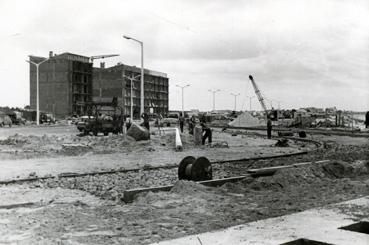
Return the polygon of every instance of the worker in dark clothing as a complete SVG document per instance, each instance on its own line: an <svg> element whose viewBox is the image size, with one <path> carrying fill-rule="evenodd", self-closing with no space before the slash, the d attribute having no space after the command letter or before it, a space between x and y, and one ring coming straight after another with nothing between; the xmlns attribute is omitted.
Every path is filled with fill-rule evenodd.
<svg viewBox="0 0 369 245"><path fill-rule="evenodd" d="M144 126L149 132L150 130L149 121L149 117L147 113L144 112L141 116L142 117L144 121L143 120L142 126Z"/></svg>
<svg viewBox="0 0 369 245"><path fill-rule="evenodd" d="M131 119L129 118L130 119L126 118L126 131L128 131L131 126L132 122L131 124Z"/></svg>
<svg viewBox="0 0 369 245"><path fill-rule="evenodd" d="M196 124L196 119L194 115L192 115L189 121L189 134L193 135L194 131L194 128Z"/></svg>
<svg viewBox="0 0 369 245"><path fill-rule="evenodd" d="M365 124L366 128L369 128L369 111L367 111L365 118Z"/></svg>
<svg viewBox="0 0 369 245"><path fill-rule="evenodd" d="M183 129L185 120L183 116L179 116L179 122L181 133L183 133Z"/></svg>
<svg viewBox="0 0 369 245"><path fill-rule="evenodd" d="M208 138L208 143L211 144L212 142L212 132L210 128L204 123L201 123L203 134L204 132L202 139L202 145L204 145L207 138Z"/></svg>
<svg viewBox="0 0 369 245"><path fill-rule="evenodd" d="M271 139L272 127L272 122L270 118L268 118L267 121L267 138L270 139Z"/></svg>

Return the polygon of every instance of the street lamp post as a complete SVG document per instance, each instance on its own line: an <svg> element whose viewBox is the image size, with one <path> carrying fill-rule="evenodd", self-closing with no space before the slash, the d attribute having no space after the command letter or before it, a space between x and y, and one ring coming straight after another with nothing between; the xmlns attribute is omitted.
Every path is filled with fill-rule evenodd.
<svg viewBox="0 0 369 245"><path fill-rule="evenodd" d="M215 94L221 90L218 89L216 90L207 90L213 94L213 111L215 111Z"/></svg>
<svg viewBox="0 0 369 245"><path fill-rule="evenodd" d="M245 96L248 97L250 100L249 104L250 110L251 112L252 109L252 99L256 97L254 96Z"/></svg>
<svg viewBox="0 0 369 245"><path fill-rule="evenodd" d="M141 116L144 112L144 57L143 42L131 37L124 35L122 36L126 39L135 41L139 43L141 47L141 97L140 112Z"/></svg>
<svg viewBox="0 0 369 245"><path fill-rule="evenodd" d="M232 93L229 93L234 96L234 111L236 111L237 97L238 95L239 97L240 93L236 94Z"/></svg>
<svg viewBox="0 0 369 245"><path fill-rule="evenodd" d="M181 88L182 92L181 90L182 94L182 115L184 118L184 88L188 87L191 85L189 84L183 86L177 85L175 86Z"/></svg>
<svg viewBox="0 0 369 245"><path fill-rule="evenodd" d="M42 61L38 63L36 63L30 60L27 60L25 61L36 66L36 124L39 125L40 114L39 107L39 66L50 59L51 58L47 58Z"/></svg>

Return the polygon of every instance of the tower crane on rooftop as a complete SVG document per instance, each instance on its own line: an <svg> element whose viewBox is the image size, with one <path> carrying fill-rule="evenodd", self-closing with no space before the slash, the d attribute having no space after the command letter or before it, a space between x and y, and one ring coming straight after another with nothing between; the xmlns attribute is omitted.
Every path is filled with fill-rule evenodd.
<svg viewBox="0 0 369 245"><path fill-rule="evenodd" d="M112 57L119 56L119 54L109 54L105 55L101 55L93 56L90 57L92 64L94 60L97 59L101 59L108 58Z"/></svg>

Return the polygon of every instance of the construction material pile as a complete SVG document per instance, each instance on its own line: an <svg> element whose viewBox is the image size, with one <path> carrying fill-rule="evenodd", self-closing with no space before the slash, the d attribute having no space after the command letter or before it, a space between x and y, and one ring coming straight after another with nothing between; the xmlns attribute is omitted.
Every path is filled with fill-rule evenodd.
<svg viewBox="0 0 369 245"><path fill-rule="evenodd" d="M229 126L240 127L253 127L266 126L266 124L262 121L264 120L260 120L254 117L248 112L244 112L241 114L231 122L230 121Z"/></svg>

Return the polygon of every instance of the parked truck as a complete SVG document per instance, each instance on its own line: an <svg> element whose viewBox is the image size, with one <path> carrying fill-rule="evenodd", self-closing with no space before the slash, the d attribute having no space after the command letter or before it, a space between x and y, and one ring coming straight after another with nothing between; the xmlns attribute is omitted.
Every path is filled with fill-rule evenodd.
<svg viewBox="0 0 369 245"><path fill-rule="evenodd" d="M0 127L4 127L6 125L10 127L12 127L12 121L10 117L5 113L0 111Z"/></svg>
<svg viewBox="0 0 369 245"><path fill-rule="evenodd" d="M88 110L87 108L88 114L86 119L82 122L77 123L77 128L82 131L85 136L91 133L96 136L100 133L107 135L110 133L117 134L123 132L123 125L124 121L123 116L123 111L121 107L117 106L117 98L113 98L113 102L92 102L88 103Z"/></svg>

